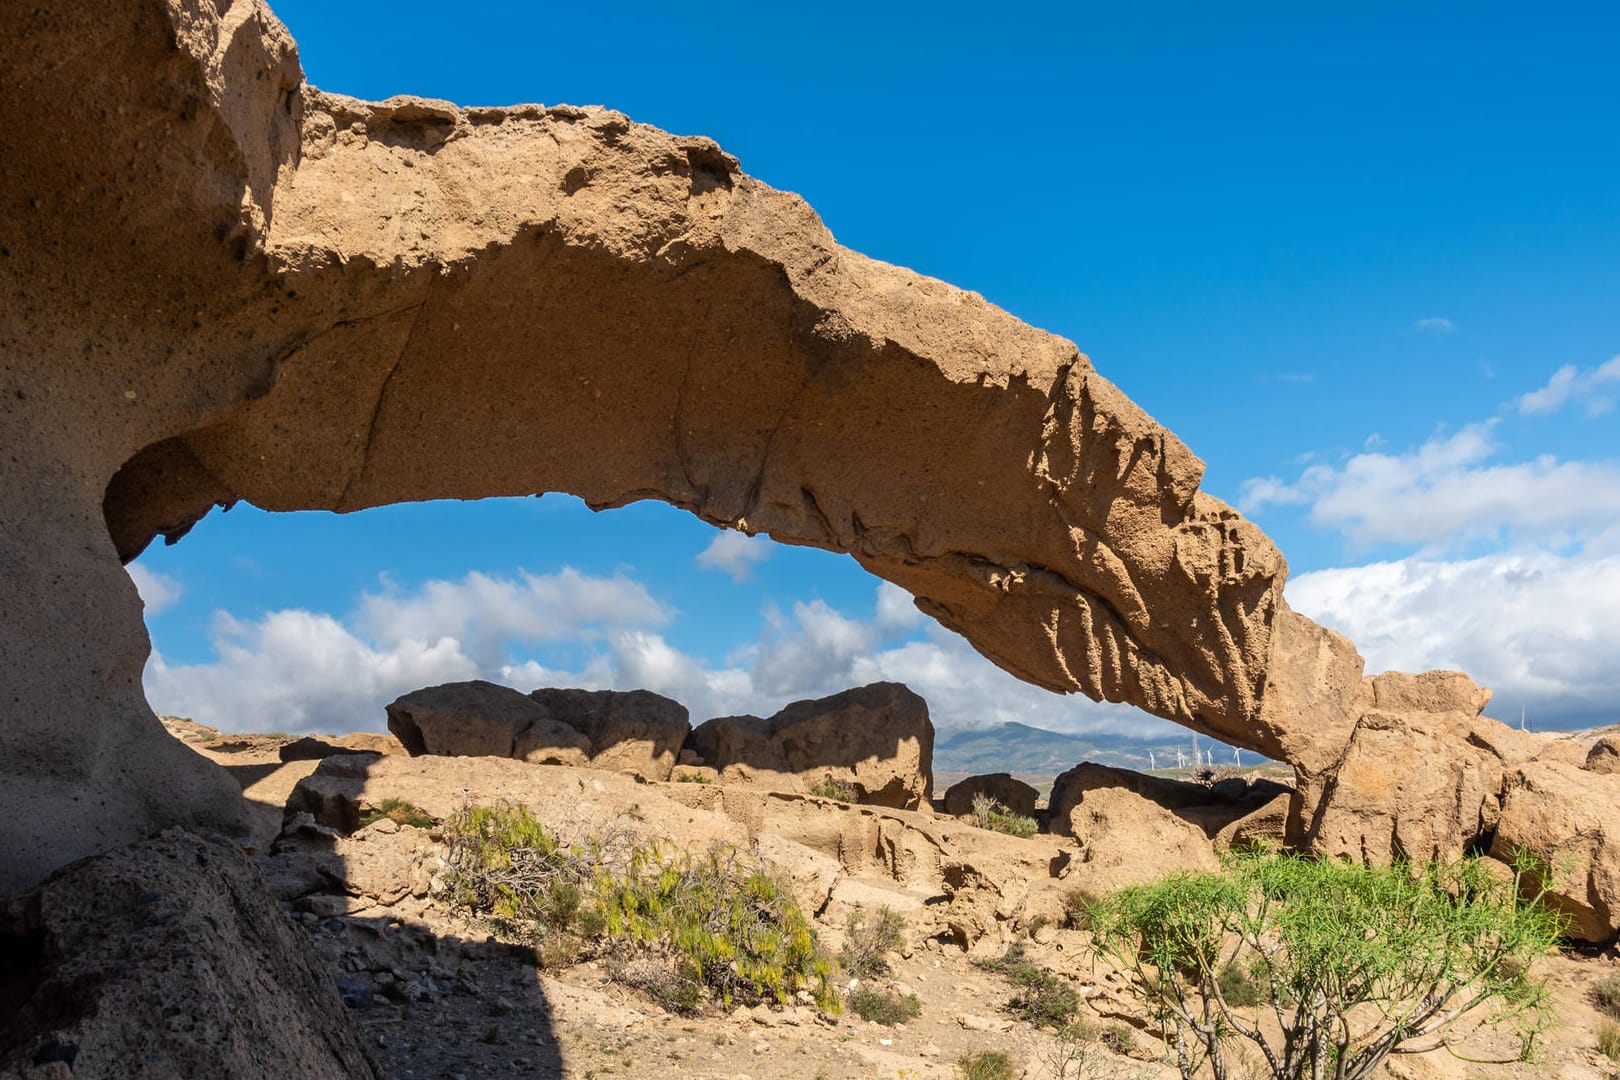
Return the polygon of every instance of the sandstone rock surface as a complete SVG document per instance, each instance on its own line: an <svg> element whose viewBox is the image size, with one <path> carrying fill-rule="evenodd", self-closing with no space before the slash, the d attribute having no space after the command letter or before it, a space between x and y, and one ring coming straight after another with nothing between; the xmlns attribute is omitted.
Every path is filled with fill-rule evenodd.
<svg viewBox="0 0 1620 1080"><path fill-rule="evenodd" d="M899 683L878 683L823 698L792 703L769 718L747 716L714 718L697 727L688 738L689 746L728 783L744 783L803 793L828 778L855 786L859 802L905 809L926 808L931 800L933 729L924 700Z"/></svg>
<svg viewBox="0 0 1620 1080"><path fill-rule="evenodd" d="M943 798L945 813L958 816L972 813L974 796L983 794L1000 803L1014 814L1029 817L1034 816L1038 793L1034 787L1006 773L995 773L968 777L947 789Z"/></svg>
<svg viewBox="0 0 1620 1080"><path fill-rule="evenodd" d="M1533 761L1519 765L1509 773L1491 847L1491 855L1508 862L1521 849L1542 858L1549 869L1547 884L1552 902L1572 918L1575 936L1596 942L1607 941L1620 932L1620 775L1585 770L1565 763Z"/></svg>
<svg viewBox="0 0 1620 1080"><path fill-rule="evenodd" d="M1070 878L1096 895L1160 879L1168 869L1214 872L1220 868L1214 847L1205 831L1154 800L1124 786L1103 786L1090 789L1069 813L1063 831L1081 845L1081 854Z"/></svg>
<svg viewBox="0 0 1620 1080"><path fill-rule="evenodd" d="M32 892L0 901L0 939L5 945L5 1022L0 1025L0 1075L8 1078L102 1080L215 1076L270 1080L292 1077L377 1080L381 1077L331 979L270 897L249 861L231 845L177 830L67 867Z"/></svg>
<svg viewBox="0 0 1620 1080"><path fill-rule="evenodd" d="M514 758L539 764L585 765L590 755L590 741L573 728L556 720L548 709L516 690L479 679L426 688L403 695L387 706L388 727L411 755L465 756Z"/></svg>
<svg viewBox="0 0 1620 1080"><path fill-rule="evenodd" d="M533 691L529 696L548 710L552 718L576 730L588 739L591 768L633 773L655 780L668 780L691 727L686 707L669 698L644 690L622 691L591 691L578 689L546 688Z"/></svg>

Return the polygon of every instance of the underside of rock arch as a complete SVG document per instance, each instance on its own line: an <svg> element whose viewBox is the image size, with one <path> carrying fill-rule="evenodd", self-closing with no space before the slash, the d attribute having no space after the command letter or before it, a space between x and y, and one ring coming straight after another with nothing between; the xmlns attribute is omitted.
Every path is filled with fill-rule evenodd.
<svg viewBox="0 0 1620 1080"><path fill-rule="evenodd" d="M1285 608L1285 561L1259 529L1200 489L1200 460L1096 372L1073 344L1022 323L977 296L842 248L801 199L754 181L711 140L672 136L603 109L530 106L480 110L403 97L369 104L308 87L287 32L254 0L117 0L97 5L11 5L0 16L11 121L0 132L0 432L0 554L8 614L0 633L0 892L30 883L61 863L173 822L230 823L235 786L164 737L140 691L147 646L138 598L120 566L160 535L174 540L217 504L346 511L398 501L571 491L599 508L660 498L718 525L851 554L1012 674L1049 689L1123 702L1318 773L1337 760L1356 721L1362 662L1348 643Z"/></svg>

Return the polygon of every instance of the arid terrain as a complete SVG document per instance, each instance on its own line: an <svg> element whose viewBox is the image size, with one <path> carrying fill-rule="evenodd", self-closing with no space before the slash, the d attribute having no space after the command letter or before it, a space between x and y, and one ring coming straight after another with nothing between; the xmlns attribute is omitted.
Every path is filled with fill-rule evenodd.
<svg viewBox="0 0 1620 1080"><path fill-rule="evenodd" d="M1156 1029L1124 991L1120 976L1091 954L1086 931L1063 928L1063 896L1071 889L1147 879L1172 869L1152 821L1116 819L1112 838L1089 844L1044 832L1025 840L993 833L943 813L943 800L914 812L723 784L645 781L615 772L486 758L407 757L388 735L306 738L231 735L170 719L170 732L239 779L257 820L256 860L284 909L324 962L388 1077L611 1077L893 1078L958 1077L963 1055L1002 1050L1030 1080L1058 1077L1061 1044L1049 1027L1035 1027L1007 1010L1014 991L1003 976L974 962L999 957L1013 943L1078 991L1098 1035L1069 1077L1174 1077ZM444 865L442 822L462 802L524 801L558 835L581 835L603 820L626 821L697 847L722 838L768 855L767 862L795 883L828 952L837 953L852 911L889 907L903 915L905 943L880 985L919 998L920 1016L893 1027L824 1012L809 1003L673 1014L616 975L606 956L554 968L538 968L532 950L500 942L489 926L452 909L433 884ZM1556 999L1557 1022L1533 1063L1486 1065L1442 1052L1391 1060L1388 1076L1450 1078L1607 1077L1614 1066L1595 1049L1598 1013L1592 987L1620 969L1615 952L1587 947L1550 954L1540 964ZM434 823L421 828L382 818L349 833L323 824L396 798L426 810ZM952 890L939 867L965 862L983 873L999 904ZM1456 1053L1482 1059L1514 1054L1514 1040L1487 1030L1461 1043ZM848 838L863 828L889 855L860 851ZM829 838L842 859L815 849Z"/></svg>

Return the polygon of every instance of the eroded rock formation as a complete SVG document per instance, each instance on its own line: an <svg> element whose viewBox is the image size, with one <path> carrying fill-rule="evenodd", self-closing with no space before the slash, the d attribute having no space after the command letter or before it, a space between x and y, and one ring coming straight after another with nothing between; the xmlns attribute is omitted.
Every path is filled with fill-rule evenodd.
<svg viewBox="0 0 1620 1080"><path fill-rule="evenodd" d="M159 535L173 542L217 504L345 511L405 500L574 492L598 508L660 498L724 527L849 553L1009 672L1051 690L1121 701L1296 765L1303 778L1294 831L1325 837L1318 813L1364 713L1361 661L1350 644L1283 605L1284 561L1261 531L1199 488L1201 462L1094 370L1073 344L1021 323L977 296L841 248L801 199L758 183L708 138L671 136L599 107L467 108L409 97L369 104L307 86L289 35L258 0L111 0L105 3L8 5L0 10L1 84L12 107L0 151L0 545L7 618L0 622L0 892L31 884L62 863L176 822L241 825L234 784L163 735L139 687L148 648L135 589L119 567Z"/></svg>
<svg viewBox="0 0 1620 1080"><path fill-rule="evenodd" d="M230 816L229 786L164 742L139 692L146 647L135 591L117 568L159 534L174 540L214 506L245 499L268 509L354 509L402 500L572 491L599 508L658 497L724 526L848 552L1011 672L1045 687L1128 702L1278 756L1287 737L1261 709L1285 564L1258 529L1198 489L1201 462L1097 373L1072 344L1023 324L976 296L841 248L800 198L760 185L708 139L671 136L600 108L465 109L415 98L366 103L309 88L290 38L262 3L125 0L107 4L10 7L0 18L5 87L20 116L0 134L0 198L10 229L0 264L4 354L1 560L7 569L6 681L3 888L166 821Z"/></svg>
<svg viewBox="0 0 1620 1080"><path fill-rule="evenodd" d="M725 783L755 785L776 790L810 792L830 780L848 789L854 795L849 801L911 810L931 808L934 731L925 700L900 683L877 683L817 699L793 702L770 717L732 716L710 719L692 731L686 746Z"/></svg>

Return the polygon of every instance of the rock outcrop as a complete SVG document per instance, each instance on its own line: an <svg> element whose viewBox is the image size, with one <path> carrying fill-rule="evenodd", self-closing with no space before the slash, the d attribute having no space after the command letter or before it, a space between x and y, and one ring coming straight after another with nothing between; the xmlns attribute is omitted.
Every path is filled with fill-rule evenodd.
<svg viewBox="0 0 1620 1080"><path fill-rule="evenodd" d="M758 183L710 139L669 135L599 107L466 108L416 97L366 103L307 85L291 38L260 0L111 0L95 4L10 4L0 11L10 122L0 128L0 219L12 223L1 246L0 568L6 618L0 625L0 891L29 886L61 864L179 822L246 827L234 783L164 734L141 694L147 647L137 592L120 567L159 536L173 543L216 505L345 511L409 500L573 492L598 509L659 498L722 527L851 554L1004 669L1040 687L1126 703L1297 766L1302 777L1293 826L1320 847L1358 847L1362 820L1402 814L1376 784L1333 779L1359 723L1369 745L1430 712L1421 700L1362 701L1361 660L1347 640L1286 609L1284 560L1259 529L1199 488L1203 463L1095 370L1073 344L1024 324L975 295L841 248L803 200ZM1419 719L1411 737L1447 759L1468 757L1463 729ZM1458 767L1459 823L1437 842L1479 828L1473 766Z"/></svg>
<svg viewBox="0 0 1620 1080"><path fill-rule="evenodd" d="M728 784L753 784L778 790L805 792L828 779L853 786L858 802L907 809L928 808L932 795L933 728L923 699L899 683L878 683L815 700L793 702L769 718L746 716L713 718L692 731L687 745Z"/></svg>
<svg viewBox="0 0 1620 1080"><path fill-rule="evenodd" d="M1535 883L1548 889L1549 900L1571 918L1573 936L1596 942L1611 940L1620 930L1620 778L1609 772L1585 770L1562 762L1533 761L1521 764L1509 772L1490 848L1492 855L1510 863L1520 851L1538 856L1546 870Z"/></svg>
<svg viewBox="0 0 1620 1080"><path fill-rule="evenodd" d="M590 757L590 740L573 728L555 719L549 709L516 690L479 679L421 689L401 696L387 706L388 727L411 755L469 756L511 758L538 764L585 765Z"/></svg>
<svg viewBox="0 0 1620 1080"><path fill-rule="evenodd" d="M1259 529L1198 489L1202 463L1098 373L1071 343L1025 325L976 296L841 248L801 199L760 184L709 139L671 136L599 107L466 108L410 97L369 104L307 86L290 36L258 1L114 0L104 4L11 7L0 18L6 88L18 117L0 133L0 209L13 222L0 263L6 359L0 427L0 548L9 617L0 633L7 714L0 732L0 887L22 885L67 860L179 819L229 820L235 812L228 780L163 739L139 688L147 648L135 589L117 567L158 536L175 541L216 504L345 511L405 500L573 492L598 508L658 497L722 526L852 554L1009 671L1040 686L1126 702L1279 757L1280 731L1261 720L1286 567Z"/></svg>
<svg viewBox="0 0 1620 1080"><path fill-rule="evenodd" d="M995 773L968 777L947 789L943 797L945 813L958 816L972 813L974 798L982 794L999 803L1013 814L1029 817L1034 816L1038 793L1035 788L1007 773Z"/></svg>
<svg viewBox="0 0 1620 1080"><path fill-rule="evenodd" d="M0 1026L0 1076L19 1080L211 1077L376 1080L381 1077L332 981L267 893L257 871L233 846L176 829L157 837L62 869L34 891L0 902L0 999L6 1019Z"/></svg>
<svg viewBox="0 0 1620 1080"><path fill-rule="evenodd" d="M1093 787L1070 811L1061 829L1081 846L1079 861L1089 891L1099 895L1120 888L1161 879L1168 869L1211 872L1220 869L1214 848L1205 831L1154 800L1124 786Z"/></svg>
<svg viewBox="0 0 1620 1080"><path fill-rule="evenodd" d="M622 691L591 691L578 689L546 688L533 691L529 696L546 708L552 718L579 732L588 740L591 768L631 773L655 780L668 780L691 728L686 707L669 698L644 690Z"/></svg>
<svg viewBox="0 0 1620 1080"><path fill-rule="evenodd" d="M1200 829L1209 839L1290 793L1289 789L1268 779L1247 780L1235 776L1211 785L1160 777L1085 761L1054 779L1047 812L1049 831L1069 836L1075 811L1101 791L1124 790L1141 797ZM1257 819L1251 828L1262 829Z"/></svg>

